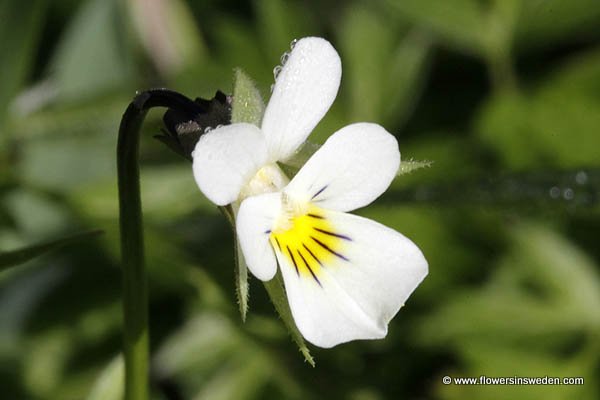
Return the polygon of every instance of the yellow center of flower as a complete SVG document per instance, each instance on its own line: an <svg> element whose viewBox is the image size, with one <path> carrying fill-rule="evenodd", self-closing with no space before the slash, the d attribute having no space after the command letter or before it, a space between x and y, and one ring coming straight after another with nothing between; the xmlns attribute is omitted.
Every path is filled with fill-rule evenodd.
<svg viewBox="0 0 600 400"><path fill-rule="evenodd" d="M339 233L328 218L325 210L309 205L295 212L286 212L278 222L270 234L270 240L273 248L289 261L298 275L311 277L320 284L319 277L322 269L332 265L335 259L349 261L344 254L347 243L352 240L349 236Z"/></svg>

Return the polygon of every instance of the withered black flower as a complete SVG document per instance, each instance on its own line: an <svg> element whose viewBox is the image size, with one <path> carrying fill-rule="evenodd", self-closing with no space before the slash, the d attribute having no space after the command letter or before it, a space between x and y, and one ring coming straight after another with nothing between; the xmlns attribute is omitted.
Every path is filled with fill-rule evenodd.
<svg viewBox="0 0 600 400"><path fill-rule="evenodd" d="M179 107L175 104L166 111L163 117L163 121L166 128L161 135L155 135L155 138L166 144L169 148L188 160L192 160L192 152L201 135L208 129L216 127L220 125L226 125L231 123L231 111L232 97L218 90L212 99L208 100L200 98L196 98L193 102L190 100L186 107Z"/></svg>

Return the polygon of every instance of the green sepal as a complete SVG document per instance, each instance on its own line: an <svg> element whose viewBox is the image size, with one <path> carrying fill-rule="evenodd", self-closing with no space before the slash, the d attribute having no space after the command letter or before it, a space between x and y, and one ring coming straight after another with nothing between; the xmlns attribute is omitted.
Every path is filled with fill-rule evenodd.
<svg viewBox="0 0 600 400"><path fill-rule="evenodd" d="M242 320L244 322L245 322L248 309L249 299L248 269L248 268L237 238L237 235L234 228L235 261L236 296Z"/></svg>
<svg viewBox="0 0 600 400"><path fill-rule="evenodd" d="M234 71L234 84L231 123L248 123L259 126L261 122L265 107L264 102L260 93L252 79L239 68Z"/></svg>
<svg viewBox="0 0 600 400"><path fill-rule="evenodd" d="M235 220L239 206L239 202L235 202L226 206L219 207L219 210L225 215L231 226L234 240L234 258L235 268L234 272L235 278L236 296L242 320L245 322L248 309L249 299L248 268L246 263L238 241L235 223Z"/></svg>
<svg viewBox="0 0 600 400"><path fill-rule="evenodd" d="M278 313L285 325L289 333L307 362L313 367L315 367L315 362L305 342L294 321L287 299L282 280L281 273L278 271L275 277L269 281L263 282L268 294Z"/></svg>
<svg viewBox="0 0 600 400"><path fill-rule="evenodd" d="M411 159L407 160L401 160L400 167L396 175L401 176L412 172L419 169L426 168L430 167L433 163L433 161L425 160L416 160Z"/></svg>
<svg viewBox="0 0 600 400"><path fill-rule="evenodd" d="M81 240L96 236L104 232L100 230L94 230L76 234L69 236L33 245L16 250L5 252L0 252L0 271L19 265L55 249L72 243Z"/></svg>
<svg viewBox="0 0 600 400"><path fill-rule="evenodd" d="M236 69L234 73L234 82L232 108L231 123L249 123L258 126L261 122L265 107L264 102L260 93L252 79L240 69ZM236 295L242 320L245 321L248 309L249 299L248 268L239 244L235 227L235 218L239 204L235 203L226 207L221 207L221 211L226 215L232 227L234 236L235 256L235 277Z"/></svg>

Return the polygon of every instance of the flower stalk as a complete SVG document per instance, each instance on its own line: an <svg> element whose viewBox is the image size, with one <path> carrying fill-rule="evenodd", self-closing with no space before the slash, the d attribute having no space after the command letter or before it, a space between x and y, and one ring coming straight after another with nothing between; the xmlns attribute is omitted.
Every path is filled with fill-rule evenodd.
<svg viewBox="0 0 600 400"><path fill-rule="evenodd" d="M192 117L206 112L201 105L176 92L162 89L154 89L139 93L129 105L123 116L120 124L117 151L118 182L120 219L121 249L123 276L122 286L123 294L123 338L125 369L125 400L148 400L149 352L148 343L149 339L148 324L148 291L147 276L144 259L143 231L139 173L139 143L141 127L149 109L156 107L166 107Z"/></svg>

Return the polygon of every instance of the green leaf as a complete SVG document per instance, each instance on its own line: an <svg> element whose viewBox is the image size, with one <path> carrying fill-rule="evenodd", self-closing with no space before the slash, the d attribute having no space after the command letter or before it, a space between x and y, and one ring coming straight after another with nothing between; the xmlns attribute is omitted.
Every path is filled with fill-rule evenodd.
<svg viewBox="0 0 600 400"><path fill-rule="evenodd" d="M241 350L246 344L233 324L221 314L210 311L205 311L189 316L183 325L169 335L160 345L153 358L153 364L160 366L160 375L178 375L193 369L196 364L201 372L205 369L209 371L218 369L220 365L224 363L223 357L230 357L234 353Z"/></svg>
<svg viewBox="0 0 600 400"><path fill-rule="evenodd" d="M600 328L600 315L597 311L600 307L600 279L597 273L598 267L590 257L580 249L560 235L544 226L532 224L521 224L514 227L512 231L515 243L515 251L521 252L523 258L529 260L532 272L529 278L537 281L556 297L559 303L572 307L571 317L579 315L579 321L593 330Z"/></svg>
<svg viewBox="0 0 600 400"><path fill-rule="evenodd" d="M119 355L112 360L102 371L94 383L91 390L85 400L119 400L123 398L124 388L124 365L122 355Z"/></svg>
<svg viewBox="0 0 600 400"><path fill-rule="evenodd" d="M212 311L206 311L207 305L203 304L201 313L189 315L184 324L172 333L160 344L153 359L153 365L157 366L155 378L172 380L175 376L178 384L184 393L200 391L193 399L214 399L218 398L233 399L257 399L257 391L263 393L265 386L277 387L292 399L301 398L301 387L283 366L278 355L269 350L270 331L274 329L277 338L282 337L283 331L277 321L260 317L252 316L244 327L252 331L251 335L243 334L238 327L222 314Z"/></svg>
<svg viewBox="0 0 600 400"><path fill-rule="evenodd" d="M144 2L127 2L132 21L141 42L160 73L167 77L172 77L186 68L197 70L198 66L204 64L208 59L206 46L202 39L202 35L196 24L193 14L186 2L179 0L173 0L151 6ZM156 20L162 22L159 29L156 25Z"/></svg>
<svg viewBox="0 0 600 400"><path fill-rule="evenodd" d="M65 34L58 46L51 64L50 73L57 86L59 97L65 100L75 100L88 99L94 96L132 83L133 66L130 49L126 47L129 43L120 24L119 5L116 0L88 0L78 11L68 27Z"/></svg>
<svg viewBox="0 0 600 400"><path fill-rule="evenodd" d="M538 0L534 1L521 1L521 10L516 30L517 46L524 49L552 46L559 42L596 33L600 22L600 9L596 0Z"/></svg>
<svg viewBox="0 0 600 400"><path fill-rule="evenodd" d="M0 54L2 54L2 72L0 76L0 125L9 103L21 88L34 65L33 61L36 54L37 42L42 29L45 13L48 3L44 1L32 1L8 0L0 3L0 14L2 18L0 25Z"/></svg>
<svg viewBox="0 0 600 400"><path fill-rule="evenodd" d="M215 51L218 58L214 66L214 70L211 75L222 81L225 84L229 85L231 81L231 77L230 68L222 68L226 65L231 65L235 66L242 65L248 73L260 82L272 82L273 78L271 70L273 66L265 60L264 56L257 49L257 45L260 41L258 36L253 27L244 24L240 24L238 20L233 19L221 19L215 21L216 26L213 32L215 36Z"/></svg>
<svg viewBox="0 0 600 400"><path fill-rule="evenodd" d="M306 360L311 366L315 367L315 362L306 344L293 319L283 284L280 272L278 270L276 277L268 281L263 283L271 300L292 338L296 343L300 351Z"/></svg>
<svg viewBox="0 0 600 400"><path fill-rule="evenodd" d="M261 95L255 84L249 76L243 70L239 69L235 69L232 111L231 123L240 123L244 122L259 126L264 112L265 106Z"/></svg>
<svg viewBox="0 0 600 400"><path fill-rule="evenodd" d="M508 254L500 260L486 286L462 292L449 299L430 316L425 319L417 334L420 341L428 343L450 344L462 348L463 344L476 339L484 341L491 337L497 337L494 346L501 343L524 345L529 349L557 348L565 338L587 332L594 335L600 326L600 314L596 313L600 305L600 280L597 273L597 266L588 256L572 243L546 227L532 224L521 224L512 228L509 232L513 242ZM445 325L443 330L436 329L441 324Z"/></svg>
<svg viewBox="0 0 600 400"><path fill-rule="evenodd" d="M289 51L290 42L294 39L298 39L305 36L314 35L317 30L312 15L308 12L308 8L303 6L299 3L281 0L262 0L254 2L258 28L261 41L267 52L269 62L272 63L272 67L279 63L279 60L284 51Z"/></svg>
<svg viewBox="0 0 600 400"><path fill-rule="evenodd" d="M400 1L386 0L391 9L396 11L405 19L436 34L441 40L466 52L481 54L485 46L483 31L485 31L484 14L481 3L475 0L433 1L407 0Z"/></svg>
<svg viewBox="0 0 600 400"><path fill-rule="evenodd" d="M388 79L384 80L382 91L384 98L382 109L382 115L384 123L391 125L395 128L402 126L416 105L424 86L425 81L428 74L431 57L432 41L423 31L413 30L406 34L391 52L387 74Z"/></svg>
<svg viewBox="0 0 600 400"><path fill-rule="evenodd" d="M600 101L597 96L600 73L600 52L594 51L577 57L558 69L545 80L541 86L531 91L498 93L485 102L475 124L475 129L486 144L496 151L500 159L508 166L521 169L534 166L545 166L565 168L574 168L584 165L595 165L600 157L600 137L597 133L600 125Z"/></svg>
<svg viewBox="0 0 600 400"><path fill-rule="evenodd" d="M50 251L75 242L97 236L103 232L99 230L94 230L76 234L62 238L34 245L16 250L0 253L0 271L4 270L9 268L26 262L32 259L42 255Z"/></svg>
<svg viewBox="0 0 600 400"><path fill-rule="evenodd" d="M30 348L28 348L26 353L21 355L22 374L24 382L34 398L43 398L45 394L54 392L59 388L68 368L68 362L70 358L75 351L73 344L73 333L68 326L60 326L43 332L35 336Z"/></svg>
<svg viewBox="0 0 600 400"><path fill-rule="evenodd" d="M390 25L384 15L365 5L360 3L347 8L341 18L339 32L340 48L344 65L344 85L348 88L349 108L350 119L377 121L381 120L381 113L386 99L382 94L382 90L390 81L387 76L388 60L394 46L395 31L390 29Z"/></svg>

